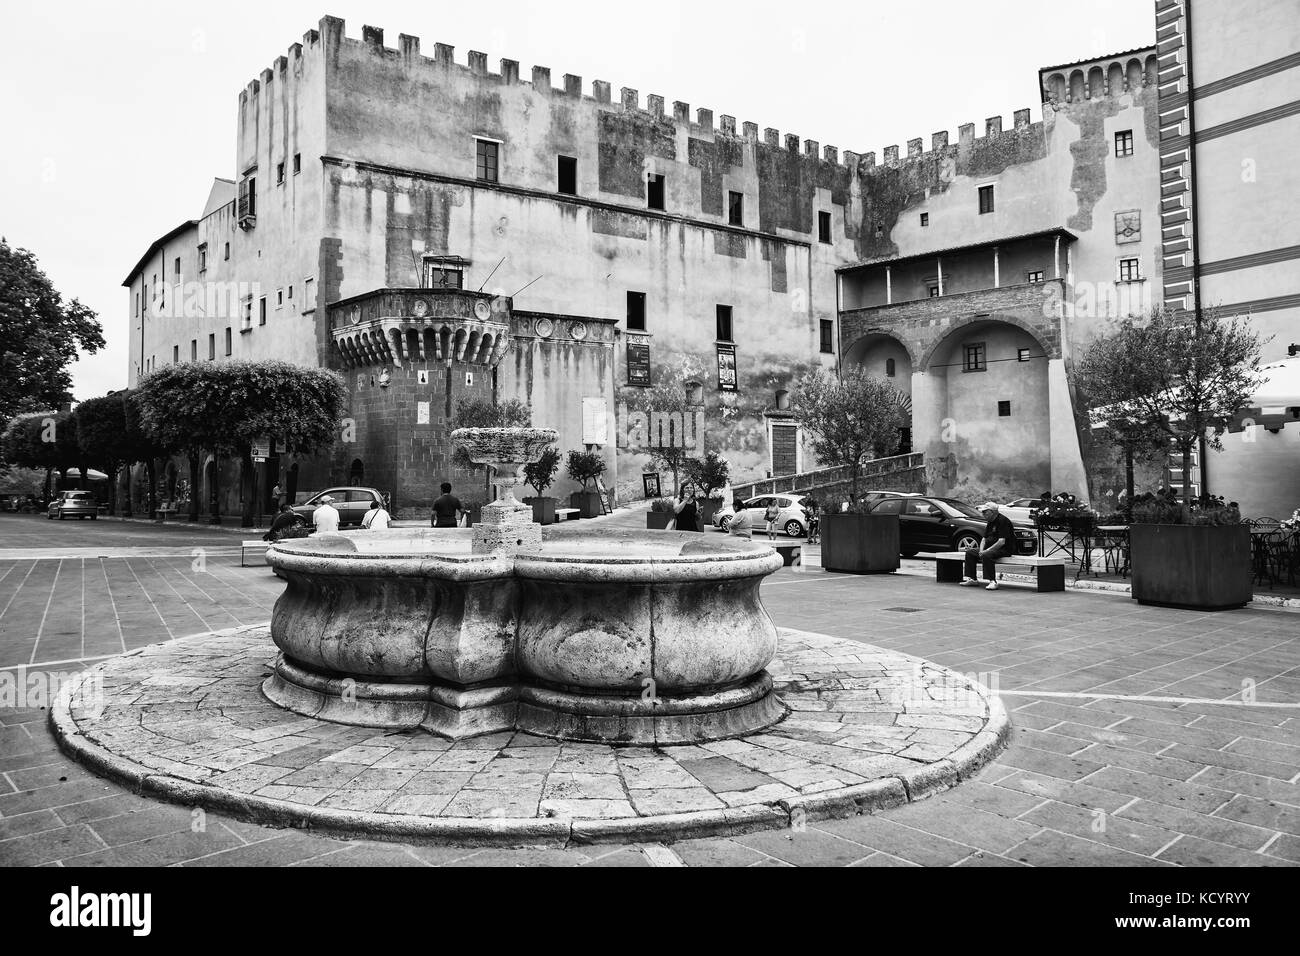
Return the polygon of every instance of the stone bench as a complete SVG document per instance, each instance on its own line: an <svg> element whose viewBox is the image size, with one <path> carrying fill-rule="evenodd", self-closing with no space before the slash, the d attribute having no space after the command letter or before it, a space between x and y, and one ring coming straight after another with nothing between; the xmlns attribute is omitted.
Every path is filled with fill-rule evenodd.
<svg viewBox="0 0 1300 956"><path fill-rule="evenodd" d="M173 517L178 513L176 508L159 508L155 510L155 518L160 521L166 521L168 518Z"/></svg>
<svg viewBox="0 0 1300 956"><path fill-rule="evenodd" d="M783 543L780 544L774 543L769 545L780 554L783 560L784 566L801 566L802 562L802 544L798 543L793 543L789 544Z"/></svg>
<svg viewBox="0 0 1300 956"><path fill-rule="evenodd" d="M558 522L568 520L573 520L574 516L581 515L581 509L571 508L555 508L555 521Z"/></svg>
<svg viewBox="0 0 1300 956"><path fill-rule="evenodd" d="M252 550L260 549L264 556L266 551L270 548L270 543L259 538L246 540L241 541L241 567L247 566L246 561L247 551Z"/></svg>
<svg viewBox="0 0 1300 956"><path fill-rule="evenodd" d="M1065 590L1065 561L1063 557L1045 557L1016 555L997 558L994 564L999 568L1023 568L1035 576L1037 591L1042 592ZM936 581L943 583L959 583L963 578L965 552L941 552L936 555ZM976 562L979 567L983 562ZM1017 584L1022 582L1008 581Z"/></svg>

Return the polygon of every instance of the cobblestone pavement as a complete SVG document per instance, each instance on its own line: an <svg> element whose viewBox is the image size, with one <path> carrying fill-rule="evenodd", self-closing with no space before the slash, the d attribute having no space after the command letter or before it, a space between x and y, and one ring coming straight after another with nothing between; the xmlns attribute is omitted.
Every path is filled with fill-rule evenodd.
<svg viewBox="0 0 1300 956"><path fill-rule="evenodd" d="M874 815L807 823L803 829L662 844L517 849L402 845L340 840L259 826L144 799L87 772L57 751L39 706L44 675L75 670L77 658L111 654L181 634L266 621L281 583L263 568L238 568L238 557L213 548L201 570L190 556L18 560L0 553L0 669L0 693L11 695L0 707L0 864L215 865L1073 865L1286 865L1300 862L1300 612L1255 608L1214 614L1141 607L1121 595L1073 591L1049 595L1010 586L996 593L938 585L922 575L842 577L811 567L782 570L764 585L764 600L778 625L872 644L920 656L996 684L1015 728L1009 749L974 779L926 800ZM232 539L206 530L89 521L64 529L38 519L2 516L0 546L192 547L188 534L212 542ZM18 689L15 664L69 661L33 670ZM11 521L36 527L18 532Z"/></svg>

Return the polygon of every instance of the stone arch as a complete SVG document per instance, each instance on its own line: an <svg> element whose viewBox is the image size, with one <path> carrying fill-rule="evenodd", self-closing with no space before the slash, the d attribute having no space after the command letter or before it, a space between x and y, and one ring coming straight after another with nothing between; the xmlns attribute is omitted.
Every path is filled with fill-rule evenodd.
<svg viewBox="0 0 1300 956"><path fill-rule="evenodd" d="M916 353L913 343L909 342L898 335L887 331L864 333L843 349L843 364L860 364L864 355L871 346L885 340L895 343L902 349L906 356L908 364L913 368L917 368Z"/></svg>
<svg viewBox="0 0 1300 956"><path fill-rule="evenodd" d="M1138 58L1133 58L1128 61L1126 69L1126 77L1127 89L1134 92L1140 90L1143 84L1143 67L1141 62Z"/></svg>
<svg viewBox="0 0 1300 956"><path fill-rule="evenodd" d="M1077 69L1071 73L1069 80L1069 85L1068 102L1077 103L1085 98L1085 80L1083 72Z"/></svg>
<svg viewBox="0 0 1300 956"><path fill-rule="evenodd" d="M1087 81L1087 96L1094 99L1104 95L1105 74L1100 66L1094 66L1089 71Z"/></svg>
<svg viewBox="0 0 1300 956"><path fill-rule="evenodd" d="M1107 73L1107 94L1111 96L1117 96L1123 92L1125 88L1123 67L1117 60L1109 65Z"/></svg>
<svg viewBox="0 0 1300 956"><path fill-rule="evenodd" d="M1053 73L1047 80L1045 84L1051 103L1060 103L1065 101L1067 89L1066 79L1062 73Z"/></svg>
<svg viewBox="0 0 1300 956"><path fill-rule="evenodd" d="M1157 58L1154 54L1147 57L1145 63L1143 86L1155 86L1158 82L1158 63Z"/></svg>
<svg viewBox="0 0 1300 956"><path fill-rule="evenodd" d="M919 364L914 366L919 371L926 372L930 370L936 352L952 338L954 334L971 325L1003 323L1014 326L1027 333L1044 352L1049 359L1060 358L1059 350L1055 343L1049 345L1043 338L1041 329L1037 328L1031 321L1010 313L993 313L982 315L971 315L954 320L926 349Z"/></svg>

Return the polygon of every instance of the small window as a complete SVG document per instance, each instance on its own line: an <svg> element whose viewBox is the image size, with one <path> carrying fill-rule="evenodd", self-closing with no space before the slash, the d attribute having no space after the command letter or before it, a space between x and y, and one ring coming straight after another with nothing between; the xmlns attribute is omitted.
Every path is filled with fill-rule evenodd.
<svg viewBox="0 0 1300 956"><path fill-rule="evenodd" d="M892 358L887 358L885 364L885 373L887 377L896 377L896 361Z"/></svg>
<svg viewBox="0 0 1300 956"><path fill-rule="evenodd" d="M173 350L173 364L179 364L179 345L174 345Z"/></svg>
<svg viewBox="0 0 1300 956"><path fill-rule="evenodd" d="M999 417L1010 417L1011 413L1011 402L1008 400L998 402L998 413Z"/></svg>
<svg viewBox="0 0 1300 956"><path fill-rule="evenodd" d="M820 321L820 353L833 354L834 350L833 344L834 330L833 320L824 319Z"/></svg>
<svg viewBox="0 0 1300 956"><path fill-rule="evenodd" d="M224 334L225 342L225 352L226 356L232 355L233 348L232 343L232 329L227 327Z"/></svg>
<svg viewBox="0 0 1300 956"><path fill-rule="evenodd" d="M315 310L315 280L311 278L304 279L304 312Z"/></svg>
<svg viewBox="0 0 1300 956"><path fill-rule="evenodd" d="M215 333L210 333L208 337L209 341L208 344L209 360L215 360L216 356L216 338Z"/></svg>
<svg viewBox="0 0 1300 956"><path fill-rule="evenodd" d="M267 319L267 300L265 296L259 298L259 325L263 326L266 325Z"/></svg>
<svg viewBox="0 0 1300 956"><path fill-rule="evenodd" d="M1026 272L1026 279L1028 283L1040 283L1044 281L1044 272L1040 270Z"/></svg>
<svg viewBox="0 0 1300 956"><path fill-rule="evenodd" d="M577 160L573 157L558 156L558 182L557 191L562 194L571 195L576 195Z"/></svg>
<svg viewBox="0 0 1300 956"><path fill-rule="evenodd" d="M292 167L293 174L296 175L301 172L301 157L300 153L293 154Z"/></svg>
<svg viewBox="0 0 1300 956"><path fill-rule="evenodd" d="M283 185L285 178L285 164L283 161L277 164L277 185Z"/></svg>
<svg viewBox="0 0 1300 956"><path fill-rule="evenodd" d="M646 315L645 311L646 299L645 293L630 291L627 293L626 326L629 331L644 331L646 327Z"/></svg>
<svg viewBox="0 0 1300 956"><path fill-rule="evenodd" d="M1028 362L1030 359L1030 348L1018 348L1017 353L1017 360L1020 362Z"/></svg>
<svg viewBox="0 0 1300 956"><path fill-rule="evenodd" d="M828 244L832 242L832 220L831 213L823 211L818 213L818 222L819 242Z"/></svg>
<svg viewBox="0 0 1300 956"><path fill-rule="evenodd" d="M427 288L436 289L464 289L463 279L465 262L455 257L446 258L425 258L425 282Z"/></svg>
<svg viewBox="0 0 1300 956"><path fill-rule="evenodd" d="M1134 139L1132 130L1124 130L1115 133L1115 153L1116 157L1125 157L1132 156L1134 152Z"/></svg>
<svg viewBox="0 0 1300 956"><path fill-rule="evenodd" d="M226 262L230 259L230 243L225 241L224 248L223 257Z"/></svg>
<svg viewBox="0 0 1300 956"><path fill-rule="evenodd" d="M499 144L488 140L478 139L476 143L476 176L478 180L488 182L498 182L499 166Z"/></svg>
<svg viewBox="0 0 1300 956"><path fill-rule="evenodd" d="M1140 268L1139 269L1140 260L1136 258L1126 258L1119 261L1119 277L1120 281L1136 281L1141 279Z"/></svg>
<svg viewBox="0 0 1300 956"><path fill-rule="evenodd" d="M987 370L986 355L986 344L981 342L964 345L964 362L963 371L968 372L983 371Z"/></svg>
<svg viewBox="0 0 1300 956"><path fill-rule="evenodd" d="M718 340L728 342L733 341L732 332L732 307L728 305L716 305L716 335Z"/></svg>
<svg viewBox="0 0 1300 956"><path fill-rule="evenodd" d="M979 208L980 215L994 212L994 189L993 185L986 185L978 188Z"/></svg>
<svg viewBox="0 0 1300 956"><path fill-rule="evenodd" d="M284 298L283 289L277 289L277 308L283 307Z"/></svg>
<svg viewBox="0 0 1300 956"><path fill-rule="evenodd" d="M198 350L197 339L192 339L191 344L191 362L198 362Z"/></svg>
<svg viewBox="0 0 1300 956"><path fill-rule="evenodd" d="M287 297L289 300L293 300L293 285L288 286Z"/></svg>
<svg viewBox="0 0 1300 956"><path fill-rule="evenodd" d="M927 292L929 297L940 297L940 288L937 282L927 283Z"/></svg>
<svg viewBox="0 0 1300 956"><path fill-rule="evenodd" d="M929 226L929 213L920 213L920 226L924 228Z"/></svg>
<svg viewBox="0 0 1300 956"><path fill-rule="evenodd" d="M655 210L665 210L665 176L660 174L649 174L647 180L647 208Z"/></svg>
<svg viewBox="0 0 1300 956"><path fill-rule="evenodd" d="M729 191L728 220L729 224L739 226L743 225L743 194L738 192Z"/></svg>
<svg viewBox="0 0 1300 956"><path fill-rule="evenodd" d="M198 271L201 273L205 272L207 268L207 244L203 243L198 246Z"/></svg>

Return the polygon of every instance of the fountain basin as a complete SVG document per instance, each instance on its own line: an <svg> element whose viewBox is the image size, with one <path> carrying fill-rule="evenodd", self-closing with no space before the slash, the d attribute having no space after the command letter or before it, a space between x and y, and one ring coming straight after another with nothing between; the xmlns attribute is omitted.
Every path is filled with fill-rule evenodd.
<svg viewBox="0 0 1300 956"><path fill-rule="evenodd" d="M455 738L513 728L565 739L646 744L692 742L751 733L784 715L764 669L776 653L777 632L758 597L761 580L783 564L767 546L733 539L706 541L697 534L653 532L547 533L539 550L517 554L473 554L471 530L394 528L288 540L273 547L268 559L289 583L272 616L272 637L283 654L263 690L271 700L300 713L365 726L423 729Z"/></svg>

